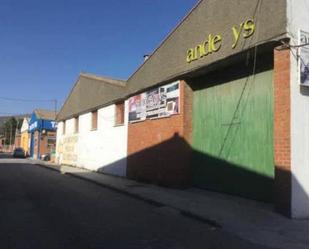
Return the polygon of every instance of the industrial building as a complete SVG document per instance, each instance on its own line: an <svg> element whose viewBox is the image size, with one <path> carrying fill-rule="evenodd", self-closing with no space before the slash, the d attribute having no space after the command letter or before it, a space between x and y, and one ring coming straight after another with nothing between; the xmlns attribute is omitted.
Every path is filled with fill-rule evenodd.
<svg viewBox="0 0 309 249"><path fill-rule="evenodd" d="M309 24L305 1L280 0L276 1L245 0L233 1L201 0L122 86L114 87L111 94L92 82L77 84L58 116L60 122L58 132L58 158L62 164L67 158L77 166L91 165L92 170L104 165L115 165L115 162L125 162L125 170L120 174L136 180L150 182L166 186L181 187L192 186L274 203L278 211L295 218L309 217L309 153L309 114L307 110L309 103L309 78L308 71L309 53L307 48L309 39ZM124 129L113 134L117 107L118 102L125 105ZM104 127L104 123L109 127L96 132L90 132L96 115L102 116L97 127ZM76 124L85 135L83 139L79 136L73 135ZM61 129L65 135L67 129L71 137L60 136ZM62 151L75 151L67 157ZM104 114L104 108L111 110L110 114ZM103 132L110 135L104 139ZM70 142L78 144L71 146Z"/></svg>

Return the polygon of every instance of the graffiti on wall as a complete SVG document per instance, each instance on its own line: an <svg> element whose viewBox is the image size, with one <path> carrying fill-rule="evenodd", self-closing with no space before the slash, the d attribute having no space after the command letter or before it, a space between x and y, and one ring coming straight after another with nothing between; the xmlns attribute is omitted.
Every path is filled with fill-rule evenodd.
<svg viewBox="0 0 309 249"><path fill-rule="evenodd" d="M66 136L68 137L64 137L61 142L60 141L57 147L57 149L58 154L61 158L61 163L63 164L72 165L76 165L78 157L77 156L77 150L78 136Z"/></svg>

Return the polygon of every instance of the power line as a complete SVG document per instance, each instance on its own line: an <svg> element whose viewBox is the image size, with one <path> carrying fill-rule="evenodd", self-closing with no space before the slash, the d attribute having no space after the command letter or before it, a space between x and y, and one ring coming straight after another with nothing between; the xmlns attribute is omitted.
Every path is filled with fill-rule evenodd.
<svg viewBox="0 0 309 249"><path fill-rule="evenodd" d="M17 116L22 115L24 114L16 113L2 112L0 112L0 115L16 115Z"/></svg>
<svg viewBox="0 0 309 249"><path fill-rule="evenodd" d="M274 48L279 51L293 48L300 48L309 46L309 43L307 43L296 45L292 45L284 41L282 41L281 40L282 46L278 48Z"/></svg>
<svg viewBox="0 0 309 249"><path fill-rule="evenodd" d="M41 102L50 103L54 103L54 107L55 115L57 114L57 106L58 102L57 99L29 99L15 98L1 97L0 95L0 100L10 101L27 102ZM19 114L11 113L1 112L0 111L0 115L21 115Z"/></svg>
<svg viewBox="0 0 309 249"><path fill-rule="evenodd" d="M15 98L1 97L0 95L0 99L8 101L13 101L28 102L55 102L55 100L53 99L44 99L46 100L40 99L27 99Z"/></svg>

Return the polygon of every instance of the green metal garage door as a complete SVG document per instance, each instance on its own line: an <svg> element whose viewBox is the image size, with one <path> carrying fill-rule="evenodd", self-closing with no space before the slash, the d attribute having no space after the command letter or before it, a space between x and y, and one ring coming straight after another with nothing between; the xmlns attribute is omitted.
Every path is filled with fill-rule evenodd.
<svg viewBox="0 0 309 249"><path fill-rule="evenodd" d="M269 201L272 199L273 180L274 176L273 143L273 103L272 70L259 73L254 76L248 76L236 79L223 81L223 83L203 88L194 92L193 116L193 146L194 150L193 165L193 182L196 186L222 192L230 193L254 199Z"/></svg>

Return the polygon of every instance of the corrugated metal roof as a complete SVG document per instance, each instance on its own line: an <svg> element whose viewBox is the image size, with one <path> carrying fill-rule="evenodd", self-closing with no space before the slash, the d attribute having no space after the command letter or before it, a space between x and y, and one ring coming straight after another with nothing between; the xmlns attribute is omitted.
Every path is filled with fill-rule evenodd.
<svg viewBox="0 0 309 249"><path fill-rule="evenodd" d="M281 38L286 36L286 0L266 1L260 6L260 0L254 0L250 1L244 0L235 1L200 0L192 10L161 43L150 56L130 77L127 81L111 79L106 77L101 77L89 74L81 74L62 108L57 116L57 120L63 120L74 116L114 102L154 86L183 78L217 62L254 47L259 44ZM201 42L205 42L209 34L215 35L220 34L224 42L218 51L193 62L187 63L186 58L188 49L197 47ZM242 23L253 18L258 30L250 39L242 39L236 48L231 48L234 40L231 30L234 25L238 26ZM276 22L272 21L275 14Z"/></svg>
<svg viewBox="0 0 309 249"><path fill-rule="evenodd" d="M131 75L127 81L128 93L133 94L156 85L180 79L219 61L221 61L231 56L254 47L257 45L278 39L286 36L286 27L287 23L286 12L286 0L267 1L253 0L222 1L216 0L201 0L197 4L187 16L169 34L142 65ZM222 37L222 45L218 51L207 55L197 60L188 63L186 59L188 50L194 48L204 42L211 33L212 36L219 35ZM233 48L234 38L232 32L233 25L237 27L252 18L256 26L256 32L252 37L240 40L237 47Z"/></svg>
<svg viewBox="0 0 309 249"><path fill-rule="evenodd" d="M64 120L75 116L85 112L90 111L110 103L124 98L126 94L126 81L122 80L112 79L107 77L103 77L90 74L81 73L70 93L66 101L59 112L57 116L57 120Z"/></svg>

